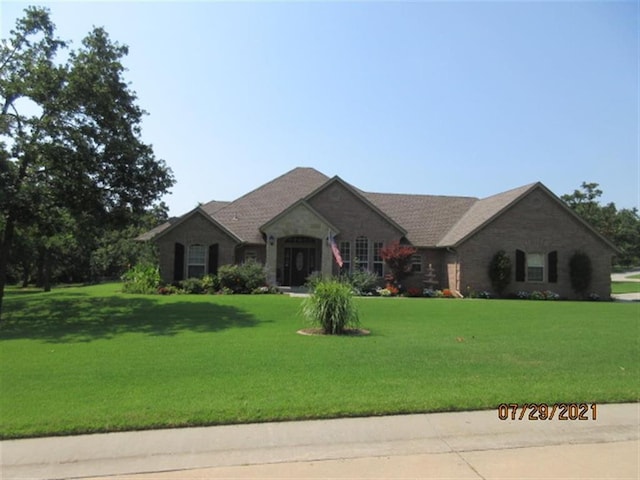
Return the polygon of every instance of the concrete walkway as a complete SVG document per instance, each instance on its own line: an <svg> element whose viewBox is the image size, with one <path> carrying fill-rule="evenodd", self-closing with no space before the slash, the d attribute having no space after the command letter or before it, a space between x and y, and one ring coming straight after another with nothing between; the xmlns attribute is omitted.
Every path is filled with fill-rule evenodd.
<svg viewBox="0 0 640 480"><path fill-rule="evenodd" d="M480 479L521 478L640 478L640 404L626 404L597 405L597 419L579 420L527 420L499 420L497 410L258 424L117 433L5 441L1 442L3 479L20 479L96 478L102 476L123 479L287 478L457 478Z"/></svg>

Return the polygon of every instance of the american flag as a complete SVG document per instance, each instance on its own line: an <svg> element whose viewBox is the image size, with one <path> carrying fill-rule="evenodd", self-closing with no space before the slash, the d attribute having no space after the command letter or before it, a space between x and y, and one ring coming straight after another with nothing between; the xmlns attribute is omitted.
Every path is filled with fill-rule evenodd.
<svg viewBox="0 0 640 480"><path fill-rule="evenodd" d="M343 267L343 260L340 253L338 246L336 244L335 239L331 232L329 232L329 240L332 252L335 260L339 267Z"/></svg>

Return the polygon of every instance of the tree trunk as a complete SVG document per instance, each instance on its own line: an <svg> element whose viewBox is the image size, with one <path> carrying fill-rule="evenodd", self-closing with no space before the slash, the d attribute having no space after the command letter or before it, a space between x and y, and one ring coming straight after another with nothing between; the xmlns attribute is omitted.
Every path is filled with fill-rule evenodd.
<svg viewBox="0 0 640 480"><path fill-rule="evenodd" d="M45 250L44 257L44 265L43 274L44 272L43 284L44 292L51 292L51 255L49 251Z"/></svg>

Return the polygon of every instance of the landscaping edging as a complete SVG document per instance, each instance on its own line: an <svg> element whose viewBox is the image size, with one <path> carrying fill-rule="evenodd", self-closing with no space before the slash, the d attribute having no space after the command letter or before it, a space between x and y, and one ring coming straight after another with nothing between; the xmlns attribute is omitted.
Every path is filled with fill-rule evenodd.
<svg viewBox="0 0 640 480"><path fill-rule="evenodd" d="M326 334L321 328L307 328L296 331L298 334L306 336L331 336L330 334ZM345 332L336 336L365 336L370 335L370 331L365 329L346 329Z"/></svg>

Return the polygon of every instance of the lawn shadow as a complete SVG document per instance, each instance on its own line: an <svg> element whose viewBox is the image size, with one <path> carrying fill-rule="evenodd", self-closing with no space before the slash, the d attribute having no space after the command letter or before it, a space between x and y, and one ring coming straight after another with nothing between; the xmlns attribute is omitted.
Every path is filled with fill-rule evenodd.
<svg viewBox="0 0 640 480"><path fill-rule="evenodd" d="M185 331L198 332L214 332L232 328L243 328L255 326L264 322L243 309L228 305L221 305L214 302L196 302L187 301L161 302L151 297L127 296L96 297L81 293L65 293L62 298L53 298L46 296L15 298L3 314L3 322L0 328L0 339L39 339L46 342L59 343L87 342L100 339L108 339L124 333L137 333L159 336L171 336Z"/></svg>

